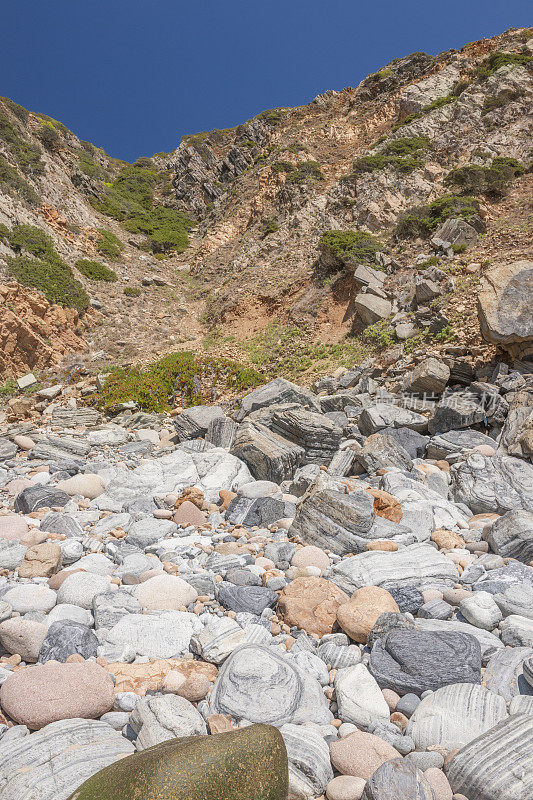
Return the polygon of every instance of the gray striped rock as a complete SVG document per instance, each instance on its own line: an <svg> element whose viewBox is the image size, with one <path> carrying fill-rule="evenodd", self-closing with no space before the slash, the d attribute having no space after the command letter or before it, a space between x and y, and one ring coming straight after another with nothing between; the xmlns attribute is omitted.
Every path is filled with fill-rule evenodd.
<svg viewBox="0 0 533 800"><path fill-rule="evenodd" d="M498 623L502 618L502 614L498 606L490 593L482 591L473 592L470 596L460 601L460 611L463 617L470 623L476 627L491 631L496 627Z"/></svg>
<svg viewBox="0 0 533 800"><path fill-rule="evenodd" d="M323 794L327 785L333 778L333 772L330 761L329 747L322 737L312 726L304 725L296 725L289 723L282 726L280 730L286 746L289 763L289 796L304 800L311 800Z"/></svg>
<svg viewBox="0 0 533 800"><path fill-rule="evenodd" d="M533 586L526 584L516 584L510 586L503 591L494 595L494 599L501 611L504 617L514 614L533 619Z"/></svg>
<svg viewBox="0 0 533 800"><path fill-rule="evenodd" d="M509 711L510 715L518 713L525 714L533 716L533 695L516 695L509 704Z"/></svg>
<svg viewBox="0 0 533 800"><path fill-rule="evenodd" d="M390 761L386 761L375 771L367 782L360 800L401 800L435 800L435 795L431 786L421 771L407 761L400 759L395 759Z"/></svg>
<svg viewBox="0 0 533 800"><path fill-rule="evenodd" d="M24 489L15 497L14 507L15 511L25 514L32 512L45 507L64 507L70 500L70 496L64 492L56 489L45 486L35 485Z"/></svg>
<svg viewBox="0 0 533 800"><path fill-rule="evenodd" d="M455 429L432 437L427 446L427 457L435 460L446 459L450 456L471 451L475 447L482 445L486 445L495 448L496 444L492 438L475 430L467 430Z"/></svg>
<svg viewBox="0 0 533 800"><path fill-rule="evenodd" d="M443 632L450 631L464 633L474 637L479 642L481 649L482 664L486 664L490 658L497 650L501 649L505 646L500 639L492 633L476 627L467 623L456 620L448 620L446 621L417 618L416 623L418 628L425 631L434 631Z"/></svg>
<svg viewBox="0 0 533 800"><path fill-rule="evenodd" d="M199 405L186 409L174 419L174 425L178 440L182 442L204 436L209 428L210 423L219 418L224 418L224 412L220 406Z"/></svg>
<svg viewBox="0 0 533 800"><path fill-rule="evenodd" d="M501 626L501 639L504 644L513 647L533 647L533 619L528 618L515 615L509 615L503 622Z"/></svg>
<svg viewBox="0 0 533 800"><path fill-rule="evenodd" d="M181 656L188 650L192 634L201 629L201 623L196 615L178 611L164 611L145 614L129 614L121 618L107 633L104 644L98 651L98 655L106 657L104 646L110 645L121 648L128 648L138 655L150 658L172 658Z"/></svg>
<svg viewBox="0 0 533 800"><path fill-rule="evenodd" d="M447 768L447 777L454 792L463 794L471 800L530 800L533 796L533 716L515 714L471 741L454 756Z"/></svg>
<svg viewBox="0 0 533 800"><path fill-rule="evenodd" d="M191 637L190 646L191 650L205 660L215 664L220 664L239 646L246 644L247 638L243 629L236 621L228 617L222 617L210 616L202 630L198 631Z"/></svg>
<svg viewBox="0 0 533 800"><path fill-rule="evenodd" d="M452 465L451 471L452 479L452 495L456 503L463 503L475 513L494 512L502 514L515 509L533 510L533 465L521 459L497 455L491 458L476 453L467 457L465 461Z"/></svg>
<svg viewBox="0 0 533 800"><path fill-rule="evenodd" d="M316 396L307 389L299 386L283 378L279 377L253 391L244 397L239 408L234 417L237 422L241 422L251 412L276 404L287 403L295 403L303 406L307 406L313 411L320 412L320 405Z"/></svg>
<svg viewBox="0 0 533 800"><path fill-rule="evenodd" d="M533 652L523 663L523 672L524 676L529 688L533 688Z"/></svg>
<svg viewBox="0 0 533 800"><path fill-rule="evenodd" d="M412 693L419 695L426 690L435 690L445 685L459 683L479 683L481 679L481 649L477 639L466 634L454 632L438 632L396 629L377 639L371 651L369 668L381 688L389 688L401 695Z"/></svg>
<svg viewBox="0 0 533 800"><path fill-rule="evenodd" d="M527 564L533 560L533 511L519 510L508 512L495 521L485 534L484 538L489 544L492 551L505 558L514 558Z"/></svg>
<svg viewBox="0 0 533 800"><path fill-rule="evenodd" d="M298 408L293 408L283 411L274 411L270 427L273 432L303 448L305 452L304 463L323 465L328 464L339 447L342 437L342 429L324 415Z"/></svg>
<svg viewBox="0 0 533 800"><path fill-rule="evenodd" d="M73 409L62 407L53 408L51 424L60 428L71 428L81 426L88 427L97 425L101 418L100 413L95 409L85 407Z"/></svg>
<svg viewBox="0 0 533 800"><path fill-rule="evenodd" d="M533 658L533 649L528 647L514 647L500 650L492 656L487 665L484 676L485 684L490 691L503 697L508 702L517 695L533 695L533 688L529 685L527 671L527 660Z"/></svg>
<svg viewBox="0 0 533 800"><path fill-rule="evenodd" d="M505 699L476 684L459 683L443 687L428 696L420 702L410 719L406 731L407 735L411 736L418 750L423 750L433 745L438 745L450 750L462 747L481 733L487 731L507 716L507 712Z"/></svg>
<svg viewBox="0 0 533 800"><path fill-rule="evenodd" d="M329 578L344 591L350 594L360 587L370 585L379 586L389 590L408 585L418 589L434 587L450 587L458 581L457 569L452 562L432 546L422 543L411 545L395 552L365 552L343 560L331 568Z"/></svg>
<svg viewBox="0 0 533 800"><path fill-rule="evenodd" d="M134 752L133 744L105 722L77 719L51 723L36 733L3 741L0 750L0 797L4 800L66 800L77 787L94 774L115 761Z"/></svg>
<svg viewBox="0 0 533 800"><path fill-rule="evenodd" d="M340 646L332 642L327 642L320 645L317 652L318 656L323 660L325 664L330 664L333 669L341 669L359 664L361 660L361 653L359 649L356 645Z"/></svg>
<svg viewBox="0 0 533 800"><path fill-rule="evenodd" d="M414 430L419 433L426 433L428 422L426 417L409 409L400 407L386 403L377 403L363 410L360 415L358 421L358 427L365 436L369 436L387 427L397 428L404 427Z"/></svg>
<svg viewBox="0 0 533 800"><path fill-rule="evenodd" d="M229 450L233 443L238 426L233 420L223 415L213 418L208 426L205 436L205 440L216 447L220 447Z"/></svg>
<svg viewBox="0 0 533 800"><path fill-rule="evenodd" d="M407 451L393 438L385 434L376 433L366 441L363 447L355 453L356 460L367 473L371 474L382 468L395 468L411 470L413 466L413 462Z"/></svg>
<svg viewBox="0 0 533 800"><path fill-rule="evenodd" d="M327 700L318 681L302 672L292 660L281 655L273 648L254 645L244 645L233 652L222 665L209 699L210 713L228 714L237 721L262 722L279 727L289 722L297 724L312 722L328 725L332 718Z"/></svg>
<svg viewBox="0 0 533 800"><path fill-rule="evenodd" d="M148 748L170 739L181 737L202 735L207 733L207 727L203 718L191 702L180 696L173 694L168 694L160 696L140 698L130 717L129 723L133 731L137 734L136 749L140 751Z"/></svg>
<svg viewBox="0 0 533 800"><path fill-rule="evenodd" d="M258 423L245 422L238 428L231 451L232 454L246 463L254 477L259 480L269 480L278 483L291 478L297 468L303 463L305 452L303 448L272 432L265 426Z"/></svg>

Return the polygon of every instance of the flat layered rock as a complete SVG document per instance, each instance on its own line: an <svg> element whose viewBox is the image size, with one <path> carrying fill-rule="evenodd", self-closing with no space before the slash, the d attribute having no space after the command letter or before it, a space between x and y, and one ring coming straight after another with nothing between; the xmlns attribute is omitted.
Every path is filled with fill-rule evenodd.
<svg viewBox="0 0 533 800"><path fill-rule="evenodd" d="M0 751L0 791L2 800L29 800L34 797L44 800L65 800L84 781L105 767L134 752L133 744L107 724L99 721L72 719L52 723L34 734L3 742Z"/></svg>
<svg viewBox="0 0 533 800"><path fill-rule="evenodd" d="M358 426L364 435L369 436L385 428L409 428L419 433L423 433L427 431L427 418L420 414L408 409L385 403L376 403L376 404L364 409L358 419Z"/></svg>
<svg viewBox="0 0 533 800"><path fill-rule="evenodd" d="M241 422L251 412L276 404L287 403L295 403L304 407L308 406L311 410L320 412L320 406L317 398L312 392L283 378L277 378L248 394L242 401L239 409L234 417L237 422Z"/></svg>
<svg viewBox="0 0 533 800"><path fill-rule="evenodd" d="M507 718L506 700L479 685L467 683L458 683L440 688L432 694L422 700L416 708L409 721L406 732L412 737L418 751L436 745L452 750L462 747L483 732L489 730L500 721Z"/></svg>
<svg viewBox="0 0 533 800"><path fill-rule="evenodd" d="M239 427L231 450L232 454L246 463L254 477L259 480L269 480L278 483L291 478L296 468L303 463L305 452L303 448L272 432L265 426L258 423L245 422Z"/></svg>
<svg viewBox="0 0 533 800"><path fill-rule="evenodd" d="M486 664L492 655L498 650L503 649L504 645L502 641L496 636L490 632L467 623L456 620L447 620L425 619L418 617L416 621L417 627L424 631L445 632L449 631L467 634L474 637L478 642L481 648L482 659L482 663Z"/></svg>
<svg viewBox="0 0 533 800"><path fill-rule="evenodd" d="M496 442L490 437L476 430L450 430L433 436L432 436L428 443L427 450L427 457L438 460L445 459L454 454L466 453L479 446L487 446L495 448Z"/></svg>
<svg viewBox="0 0 533 800"><path fill-rule="evenodd" d="M408 471L412 469L413 463L409 453L394 439L390 436L384 434L376 433L367 439L363 447L355 453L356 460L367 473L371 474L380 469L393 468L403 469Z"/></svg>
<svg viewBox="0 0 533 800"><path fill-rule="evenodd" d="M100 413L95 409L86 407L74 409L58 407L53 409L51 421L52 425L63 428L90 427L97 425L101 419Z"/></svg>
<svg viewBox="0 0 533 800"><path fill-rule="evenodd" d="M364 552L335 564L330 571L330 579L344 591L350 594L363 586L380 586L392 592L397 587L405 588L406 583L415 588L450 587L457 582L458 574L452 562L433 547L425 544L415 544L394 552Z"/></svg>
<svg viewBox="0 0 533 800"><path fill-rule="evenodd" d="M449 764L447 770L447 777L454 792L463 794L470 800L529 800L533 795L533 717L522 714L514 714L471 741L456 754Z"/></svg>
<svg viewBox="0 0 533 800"><path fill-rule="evenodd" d="M339 447L342 437L342 429L324 415L298 408L294 408L286 411L275 411L272 416L271 430L275 433L305 449L304 463L328 464Z"/></svg>

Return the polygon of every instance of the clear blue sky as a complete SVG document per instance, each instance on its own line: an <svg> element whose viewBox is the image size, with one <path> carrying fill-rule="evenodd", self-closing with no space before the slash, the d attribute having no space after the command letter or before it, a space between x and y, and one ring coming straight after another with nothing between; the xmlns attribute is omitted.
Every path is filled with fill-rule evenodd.
<svg viewBox="0 0 533 800"><path fill-rule="evenodd" d="M34 111L40 111L60 120L81 137L105 148L112 155L128 160L175 148L182 134L236 125L268 107L303 105L325 89L356 85L365 76L392 59L421 49L432 54L532 23L527 0L364 0L146 0L16 0L2 5L0 61L0 92Z"/></svg>

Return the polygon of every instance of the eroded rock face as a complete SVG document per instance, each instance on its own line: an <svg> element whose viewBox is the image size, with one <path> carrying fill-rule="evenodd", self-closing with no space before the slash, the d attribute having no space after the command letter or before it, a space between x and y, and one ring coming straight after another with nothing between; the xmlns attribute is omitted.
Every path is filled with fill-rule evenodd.
<svg viewBox="0 0 533 800"><path fill-rule="evenodd" d="M527 360L533 355L533 316L531 312L531 306L533 295L533 261L520 260L509 264L497 265L488 270L482 281L478 299L478 315L482 334L486 340L506 350L514 357Z"/></svg>

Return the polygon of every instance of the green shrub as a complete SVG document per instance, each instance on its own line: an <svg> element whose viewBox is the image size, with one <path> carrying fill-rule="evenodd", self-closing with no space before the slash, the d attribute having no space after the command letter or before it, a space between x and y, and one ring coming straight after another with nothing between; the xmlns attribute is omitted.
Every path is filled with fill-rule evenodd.
<svg viewBox="0 0 533 800"><path fill-rule="evenodd" d="M274 125L279 123L291 109L287 108L279 107L280 108L268 109L263 111L258 114L254 119L262 120L266 122L271 125Z"/></svg>
<svg viewBox="0 0 533 800"><path fill-rule="evenodd" d="M10 230L6 225L2 224L0 224L0 240L7 239L9 238L10 234Z"/></svg>
<svg viewBox="0 0 533 800"><path fill-rule="evenodd" d="M40 197L30 184L28 184L6 160L4 157L0 155L0 185L7 194L18 197L33 207L40 205L41 201Z"/></svg>
<svg viewBox="0 0 533 800"><path fill-rule="evenodd" d="M189 242L186 231L193 225L192 221L184 214L174 209L160 206L133 214L124 221L123 225L129 232L147 234L146 247L156 253L165 253L171 251L183 252L188 246Z"/></svg>
<svg viewBox="0 0 533 800"><path fill-rule="evenodd" d="M443 183L447 186L453 186L465 194L484 194L496 197L501 197L505 195L509 184L513 178L525 172L525 168L515 159L503 157L493 159L491 166L468 165L452 170L445 178Z"/></svg>
<svg viewBox="0 0 533 800"><path fill-rule="evenodd" d="M5 97L0 97L1 100L5 107L19 119L23 124L27 124L29 117L29 111L9 98Z"/></svg>
<svg viewBox="0 0 533 800"><path fill-rule="evenodd" d="M506 90L502 90L496 95L487 96L484 101L481 112L483 116L497 109L503 107L523 96L523 91L507 89Z"/></svg>
<svg viewBox="0 0 533 800"><path fill-rule="evenodd" d="M129 297L137 297L141 295L141 289L137 287L134 287L126 286L123 291L124 295L125 295Z"/></svg>
<svg viewBox="0 0 533 800"><path fill-rule="evenodd" d="M47 149L52 151L56 151L59 149L61 142L61 138L59 134L52 123L44 122L38 133L39 138Z"/></svg>
<svg viewBox="0 0 533 800"><path fill-rule="evenodd" d="M89 303L89 298L83 286L73 275L69 267L62 263L55 263L22 255L7 259L8 271L18 282L28 287L42 291L45 295L49 302L76 308L80 312L86 309Z"/></svg>
<svg viewBox="0 0 533 800"><path fill-rule="evenodd" d="M54 247L53 241L49 235L42 229L28 224L19 224L14 226L9 236L9 241L11 248L18 252L25 252L29 253L37 258L45 260L52 264L61 264L61 259Z"/></svg>
<svg viewBox="0 0 533 800"><path fill-rule="evenodd" d="M428 237L447 219L451 217L457 217L470 221L479 213L479 205L475 199L467 196L446 195L426 205L415 207L407 211L400 213L397 224L394 230L394 234L397 238Z"/></svg>
<svg viewBox="0 0 533 800"><path fill-rule="evenodd" d="M80 149L78 152L78 165L81 171L88 176L94 178L104 178L104 171L100 164L93 158L91 154L84 149Z"/></svg>
<svg viewBox="0 0 533 800"><path fill-rule="evenodd" d="M311 182L317 180L323 180L324 178L319 165L316 161L309 160L295 164L287 161L282 161L276 162L273 166L273 171L278 173L283 171L286 175L286 183L297 184Z"/></svg>
<svg viewBox="0 0 533 800"><path fill-rule="evenodd" d="M396 341L396 337L395 332L389 320L385 319L366 327L363 332L362 335L363 340L384 349L393 345Z"/></svg>
<svg viewBox="0 0 533 800"><path fill-rule="evenodd" d="M416 137L403 137L388 142L379 153L365 156L356 159L353 166L356 173L379 171L390 167L400 172L408 173L423 165L423 153L430 145L429 139L423 135Z"/></svg>
<svg viewBox="0 0 533 800"><path fill-rule="evenodd" d="M239 393L254 388L264 381L263 376L253 368L246 367L232 361L204 356L199 357L189 352L178 352L166 356L146 367L115 368L109 373L101 390L94 397L94 403L104 409L112 409L122 402L133 401L144 411L165 411L170 409L173 397L177 396L181 405L195 405L203 403L210 396L212 388L219 387Z"/></svg>
<svg viewBox="0 0 533 800"><path fill-rule="evenodd" d="M376 265L376 253L384 250L381 242L375 237L363 231L350 231L332 230L323 234L320 239L318 245L319 250L331 258L345 265L363 263Z"/></svg>
<svg viewBox="0 0 533 800"><path fill-rule="evenodd" d="M263 221L263 238L271 234L276 232L279 228L278 224L274 218L265 218Z"/></svg>
<svg viewBox="0 0 533 800"><path fill-rule="evenodd" d="M124 248L123 244L117 236L109 230L103 229L99 229L100 237L97 244L97 251L107 258L112 261L117 261L121 259L121 253Z"/></svg>
<svg viewBox="0 0 533 800"><path fill-rule="evenodd" d="M27 143L6 114L0 112L0 139L5 141L24 174L41 175L45 172L44 164L41 159L41 150L35 145Z"/></svg>
<svg viewBox="0 0 533 800"><path fill-rule="evenodd" d="M427 268L431 266L437 266L440 262L438 257L436 256L431 256L428 258L423 262L418 264L417 267L419 269L423 269Z"/></svg>
<svg viewBox="0 0 533 800"><path fill-rule="evenodd" d="M425 116L435 110L451 103L455 102L458 96L454 90L449 95L438 98L417 112L410 114L400 121L394 124L391 131L394 131L401 127L409 124L416 120ZM462 90L466 87L467 83L462 88Z"/></svg>
<svg viewBox="0 0 533 800"><path fill-rule="evenodd" d="M499 52L493 52L479 65L475 73L478 80L483 81L489 77L495 72L503 66L524 66L531 62L532 57L523 54Z"/></svg>
<svg viewBox="0 0 533 800"><path fill-rule="evenodd" d="M75 262L75 266L83 275L92 280L100 281L113 282L117 281L118 277L115 272L99 262L87 259L81 259Z"/></svg>

